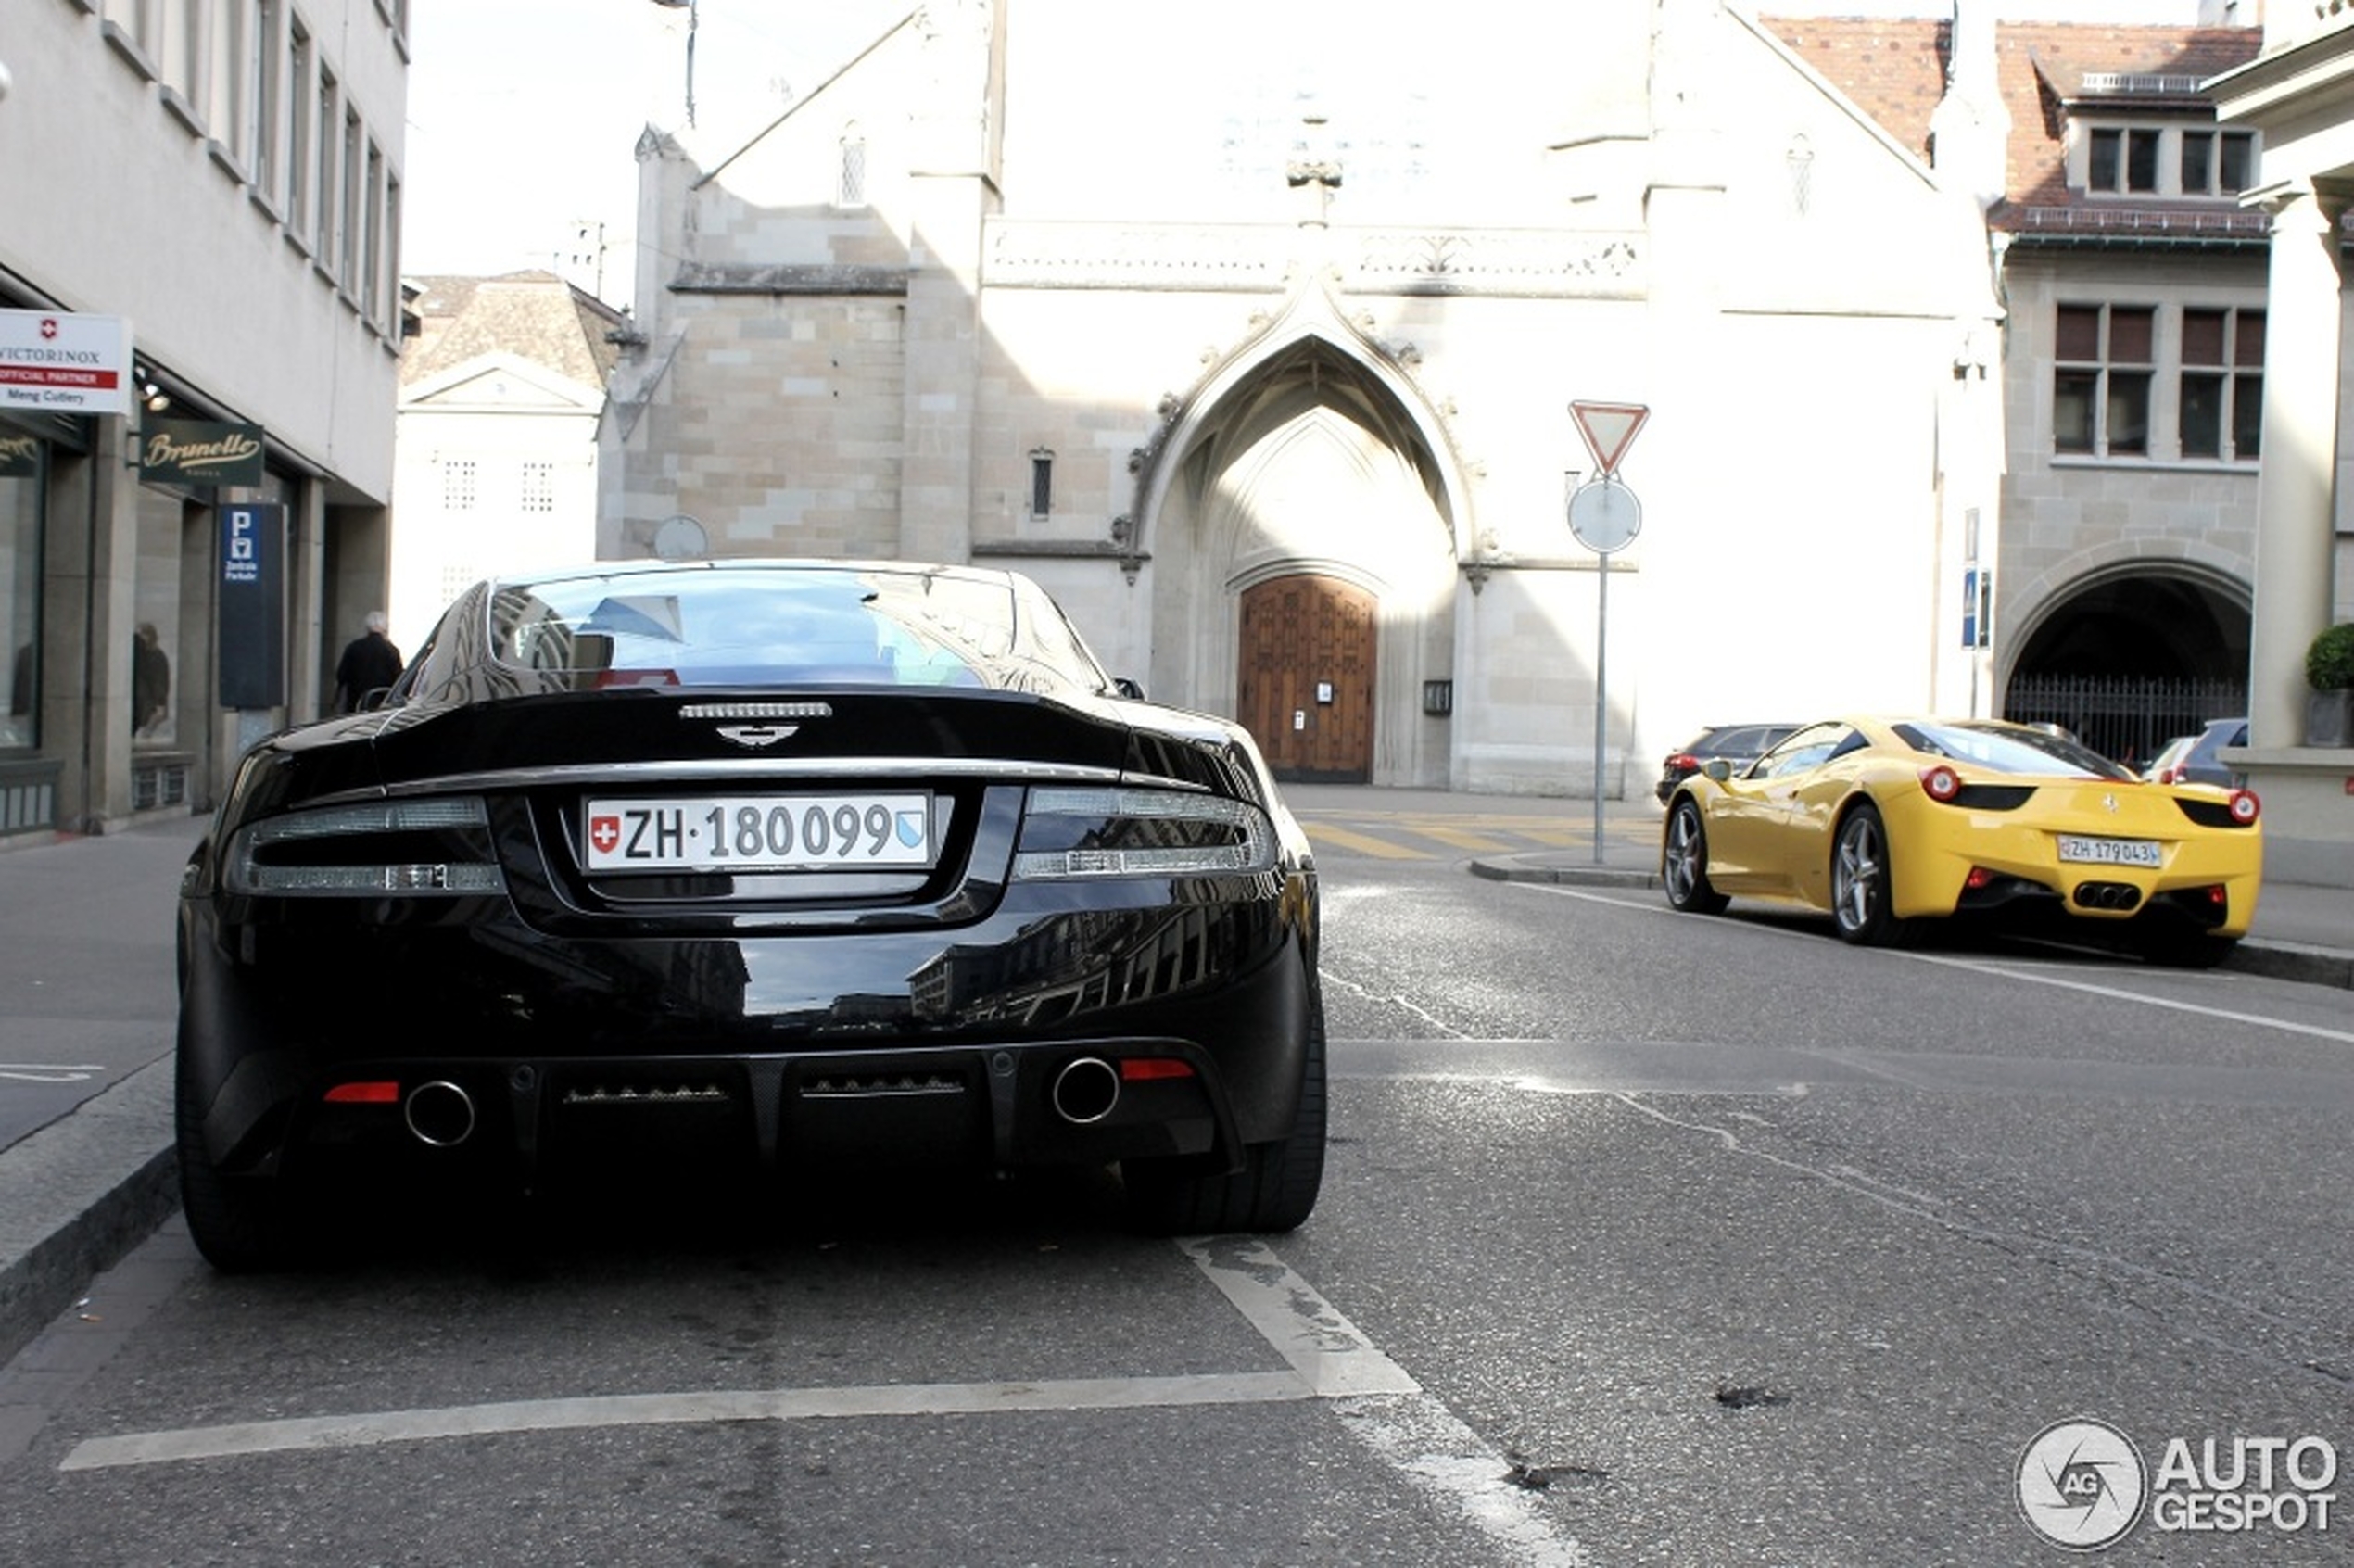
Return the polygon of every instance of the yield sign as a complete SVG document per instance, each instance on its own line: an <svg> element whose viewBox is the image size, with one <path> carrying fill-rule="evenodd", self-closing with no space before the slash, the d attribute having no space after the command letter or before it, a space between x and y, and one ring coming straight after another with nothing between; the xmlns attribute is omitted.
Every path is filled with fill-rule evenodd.
<svg viewBox="0 0 2354 1568"><path fill-rule="evenodd" d="M1570 410L1602 476L1612 474L1649 417L1648 405L1577 400L1570 403Z"/></svg>

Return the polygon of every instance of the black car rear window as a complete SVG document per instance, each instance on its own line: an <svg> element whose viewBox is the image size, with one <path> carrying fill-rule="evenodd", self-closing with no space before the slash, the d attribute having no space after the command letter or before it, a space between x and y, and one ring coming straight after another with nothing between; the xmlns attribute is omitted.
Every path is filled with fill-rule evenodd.
<svg viewBox="0 0 2354 1568"><path fill-rule="evenodd" d="M1103 677L1051 601L1002 575L821 566L585 573L500 584L490 599L490 648L497 662L532 672L586 677L598 685L742 686L781 682L896 686L982 686L1044 690L1101 689Z"/></svg>

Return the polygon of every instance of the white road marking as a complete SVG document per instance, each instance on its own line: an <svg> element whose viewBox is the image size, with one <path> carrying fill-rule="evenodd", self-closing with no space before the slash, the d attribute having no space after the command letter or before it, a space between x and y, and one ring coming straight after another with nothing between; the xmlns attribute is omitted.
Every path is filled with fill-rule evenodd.
<svg viewBox="0 0 2354 1568"><path fill-rule="evenodd" d="M1335 1399L1346 1431L1393 1469L1456 1512L1507 1552L1509 1561L1542 1568L1589 1568L1592 1560L1577 1540L1562 1536L1530 1492L1511 1481L1511 1464L1361 1334L1354 1325L1256 1237L1222 1236L1180 1243L1234 1305L1320 1396Z"/></svg>
<svg viewBox="0 0 2354 1568"><path fill-rule="evenodd" d="M2299 1022L2136 993L2118 987L2069 979L2049 969L2003 965L1983 960L1879 948L1886 956L1981 973L2007 980L2018 980L2225 1021L2354 1043L2354 1031ZM1670 915L1677 913L1661 904L1548 884L1514 883L1535 891L1606 904L1624 909ZM1772 926L1737 924L1727 929L1776 936L1801 936L1816 941L1815 934Z"/></svg>
<svg viewBox="0 0 2354 1568"><path fill-rule="evenodd" d="M0 1080L53 1084L83 1082L107 1070L102 1066L86 1064L66 1065L60 1064L0 1063Z"/></svg>
<svg viewBox="0 0 2354 1568"><path fill-rule="evenodd" d="M1591 1561L1578 1542L1560 1535L1532 1494L1512 1483L1511 1465L1256 1237L1211 1236L1176 1244L1285 1363L1289 1371L1230 1374L698 1392L557 1398L233 1423L87 1439L69 1451L59 1469L83 1471L289 1452L314 1452L483 1435L666 1424L1219 1406L1326 1400L1349 1434L1419 1490L1446 1505L1519 1562L1541 1568L1588 1568Z"/></svg>
<svg viewBox="0 0 2354 1568"><path fill-rule="evenodd" d="M76 1471L281 1452L366 1448L399 1442L507 1433L684 1423L1169 1407L1297 1401L1314 1395L1287 1372L1006 1383L850 1386L815 1389L735 1390L557 1398L224 1424L85 1440L68 1453L59 1469Z"/></svg>

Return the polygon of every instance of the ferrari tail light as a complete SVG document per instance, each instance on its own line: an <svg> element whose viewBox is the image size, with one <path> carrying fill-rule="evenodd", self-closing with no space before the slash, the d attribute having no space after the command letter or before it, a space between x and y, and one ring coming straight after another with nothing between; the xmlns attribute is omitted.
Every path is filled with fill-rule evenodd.
<svg viewBox="0 0 2354 1568"><path fill-rule="evenodd" d="M336 1084L326 1091L323 1097L328 1104L368 1104L384 1105L398 1104L399 1097L399 1085L396 1081L355 1081Z"/></svg>
<svg viewBox="0 0 2354 1568"><path fill-rule="evenodd" d="M2241 825L2251 825L2257 821L2260 813L2260 804L2258 797L2251 791L2240 790L2234 791L2229 800L2230 815L2234 822Z"/></svg>
<svg viewBox="0 0 2354 1568"><path fill-rule="evenodd" d="M1149 788L1040 788L1030 794L1012 869L1015 879L1026 880L1255 872L1272 868L1276 858L1273 828L1258 807L1230 798Z"/></svg>
<svg viewBox="0 0 2354 1568"><path fill-rule="evenodd" d="M477 796L369 802L295 811L250 824L233 839L223 867L224 884L234 893L271 896L441 896L502 892L505 881L489 836L487 804Z"/></svg>
<svg viewBox="0 0 2354 1568"><path fill-rule="evenodd" d="M1923 789L1931 799L1942 803L1953 803L1962 792L1962 782L1957 773L1950 766L1939 765L1922 770L1920 777Z"/></svg>

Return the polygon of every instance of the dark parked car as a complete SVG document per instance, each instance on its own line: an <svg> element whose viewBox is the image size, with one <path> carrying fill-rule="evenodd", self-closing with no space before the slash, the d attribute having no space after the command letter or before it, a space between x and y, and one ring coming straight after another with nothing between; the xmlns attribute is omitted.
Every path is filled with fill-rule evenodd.
<svg viewBox="0 0 2354 1568"><path fill-rule="evenodd" d="M2247 744L2248 722L2244 716L2207 722L2184 753L2168 762L2164 771L2152 773L2159 783L2205 783L2235 788L2240 778L2238 772L2222 763L2218 753L2226 747L2244 747Z"/></svg>
<svg viewBox="0 0 2354 1568"><path fill-rule="evenodd" d="M1713 726L1665 756L1654 794L1664 803L1672 798L1677 785L1714 758L1725 758L1737 774L1799 727L1797 724L1752 724Z"/></svg>
<svg viewBox="0 0 2354 1568"><path fill-rule="evenodd" d="M601 1175L636 1186L691 1176L705 1202L753 1203L811 1170L898 1165L1119 1165L1133 1218L1158 1231L1285 1230L1307 1218L1319 1195L1326 1131L1313 860L1248 734L1230 722L1123 697L1044 590L1011 573L899 563L628 562L476 585L451 606L381 709L280 733L247 753L186 874L179 917L178 1153L187 1221L207 1258L230 1270L297 1259L321 1235L315 1199L354 1182L455 1207Z"/></svg>

